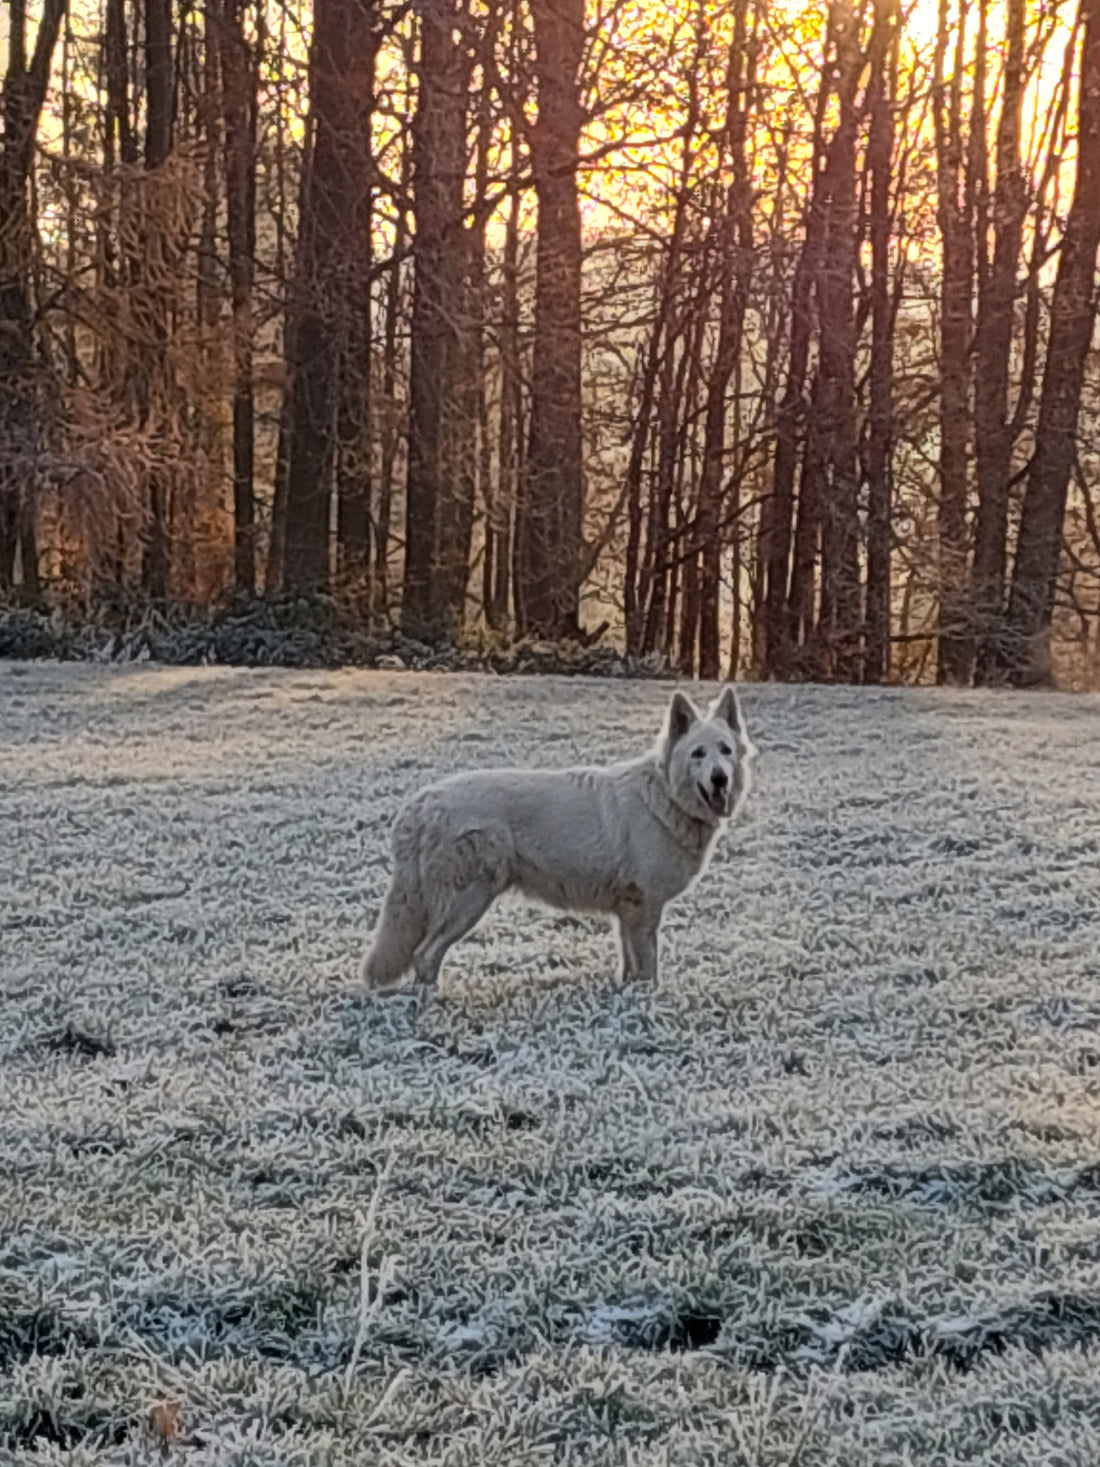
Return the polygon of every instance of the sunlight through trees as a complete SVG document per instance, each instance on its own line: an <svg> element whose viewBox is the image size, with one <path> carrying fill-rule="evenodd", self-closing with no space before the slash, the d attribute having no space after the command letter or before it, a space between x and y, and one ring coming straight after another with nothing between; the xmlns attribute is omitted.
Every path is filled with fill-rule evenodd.
<svg viewBox="0 0 1100 1467"><path fill-rule="evenodd" d="M429 640L607 640L696 676L1094 684L1100 679L1100 549L1095 484L1100 456L1100 372L1093 348L1100 221L1100 75L1097 0L789 0L675 0L661 8L631 0L208 0L194 8L169 0L11 0L5 11L0 196L0 595L84 616L131 605L212 607L226 596L330 594L357 623Z"/></svg>

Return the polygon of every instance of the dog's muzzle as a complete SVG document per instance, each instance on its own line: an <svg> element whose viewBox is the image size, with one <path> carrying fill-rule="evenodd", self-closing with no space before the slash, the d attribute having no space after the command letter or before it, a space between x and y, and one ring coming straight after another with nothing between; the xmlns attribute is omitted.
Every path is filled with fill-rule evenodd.
<svg viewBox="0 0 1100 1467"><path fill-rule="evenodd" d="M723 818L729 815L731 790L728 783L720 786L713 786L709 788L699 782L698 788L705 805L715 815Z"/></svg>

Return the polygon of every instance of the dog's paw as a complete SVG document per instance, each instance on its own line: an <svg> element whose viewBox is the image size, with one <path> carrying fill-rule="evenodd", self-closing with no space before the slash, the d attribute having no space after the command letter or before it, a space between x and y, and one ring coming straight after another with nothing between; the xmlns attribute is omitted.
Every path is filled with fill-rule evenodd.
<svg viewBox="0 0 1100 1467"><path fill-rule="evenodd" d="M409 994L415 991L417 985L399 978L390 982L381 983L368 981L364 986L363 991L366 995L376 997L383 1000Z"/></svg>

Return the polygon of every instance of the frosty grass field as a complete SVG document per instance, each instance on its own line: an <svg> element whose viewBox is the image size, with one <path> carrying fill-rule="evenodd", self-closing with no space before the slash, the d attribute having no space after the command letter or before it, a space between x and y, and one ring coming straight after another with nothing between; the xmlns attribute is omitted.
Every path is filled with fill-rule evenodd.
<svg viewBox="0 0 1100 1467"><path fill-rule="evenodd" d="M657 730L669 687L621 682L0 664L0 1460L16 1462L244 1464L799 1464L1097 1463L1100 1444L1100 700L1057 696L763 687L743 690L744 712L761 751L756 792L698 888L670 910L659 991L618 981L612 933L600 923L503 903L454 955L426 1012L357 992L357 964L388 874L387 830L399 800L426 779L473 765L610 759L639 751Z"/></svg>

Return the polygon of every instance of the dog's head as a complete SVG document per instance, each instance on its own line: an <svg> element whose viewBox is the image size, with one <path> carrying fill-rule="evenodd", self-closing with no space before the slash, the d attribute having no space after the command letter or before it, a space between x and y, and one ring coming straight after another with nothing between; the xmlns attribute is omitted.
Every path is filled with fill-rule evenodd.
<svg viewBox="0 0 1100 1467"><path fill-rule="evenodd" d="M716 824L735 815L749 789L751 763L757 752L747 734L734 688L728 685L706 715L700 713L682 692L674 693L661 745L662 760L668 776L670 794L677 805L693 818Z"/></svg>

